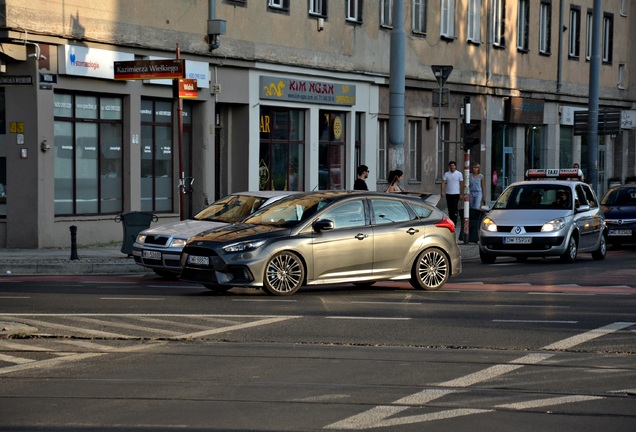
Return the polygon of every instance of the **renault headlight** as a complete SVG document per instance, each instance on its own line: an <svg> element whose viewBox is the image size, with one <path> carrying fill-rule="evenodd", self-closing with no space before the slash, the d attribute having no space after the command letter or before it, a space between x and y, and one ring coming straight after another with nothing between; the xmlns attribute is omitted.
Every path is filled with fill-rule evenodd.
<svg viewBox="0 0 636 432"><path fill-rule="evenodd" d="M541 231L542 232L550 232L557 231L565 227L565 219L563 218L557 218L547 222L542 226Z"/></svg>
<svg viewBox="0 0 636 432"><path fill-rule="evenodd" d="M265 240L260 240L258 241L247 241L233 244L223 247L223 250L228 253L241 252L249 251L257 249L265 243Z"/></svg>
<svg viewBox="0 0 636 432"><path fill-rule="evenodd" d="M481 227L481 229L491 232L497 232L497 224L491 219L489 217L485 217L482 222Z"/></svg>

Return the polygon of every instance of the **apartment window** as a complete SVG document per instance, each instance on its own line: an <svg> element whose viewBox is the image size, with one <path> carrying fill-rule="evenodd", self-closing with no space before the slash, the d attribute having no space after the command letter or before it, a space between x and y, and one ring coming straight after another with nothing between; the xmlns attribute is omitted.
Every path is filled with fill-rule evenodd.
<svg viewBox="0 0 636 432"><path fill-rule="evenodd" d="M427 0L412 0L412 30L414 33L425 34L427 30Z"/></svg>
<svg viewBox="0 0 636 432"><path fill-rule="evenodd" d="M346 16L346 20L355 22L360 23L362 22L362 0L347 0L346 9L347 7Z"/></svg>
<svg viewBox="0 0 636 432"><path fill-rule="evenodd" d="M540 9L539 40L539 52L542 54L551 54L551 20L552 4L547 1L543 1L540 5Z"/></svg>
<svg viewBox="0 0 636 432"><path fill-rule="evenodd" d="M603 63L612 63L613 55L613 14L605 13L603 19L603 36L602 59Z"/></svg>
<svg viewBox="0 0 636 432"><path fill-rule="evenodd" d="M54 206L56 215L104 214L121 212L123 208L123 142L122 99L118 97L55 93L54 99Z"/></svg>
<svg viewBox="0 0 636 432"><path fill-rule="evenodd" d="M505 0L492 0L493 30L493 45L497 47L505 47Z"/></svg>
<svg viewBox="0 0 636 432"><path fill-rule="evenodd" d="M592 46L593 24L593 12L590 8L586 15L586 48L585 57L587 61L590 61L592 53Z"/></svg>
<svg viewBox="0 0 636 432"><path fill-rule="evenodd" d="M440 31L440 35L444 38L453 39L455 36L455 30L454 26L455 18L455 0L441 0L441 10Z"/></svg>
<svg viewBox="0 0 636 432"><path fill-rule="evenodd" d="M388 133L389 127L389 123L388 119L380 119L378 122L378 157L377 161L378 165L377 170L377 179L382 181L386 181L387 177L388 155L388 144L389 138Z"/></svg>
<svg viewBox="0 0 636 432"><path fill-rule="evenodd" d="M576 7L571 7L569 15L569 29L568 50L568 54L569 58L578 59L580 55L580 23L581 13L580 8Z"/></svg>
<svg viewBox="0 0 636 432"><path fill-rule="evenodd" d="M529 45L528 41L529 37L529 0L519 0L518 7L517 34L517 48L519 51L523 51L527 52L529 49Z"/></svg>
<svg viewBox="0 0 636 432"><path fill-rule="evenodd" d="M289 9L289 0L268 0L268 7L272 9L283 10L288 11Z"/></svg>
<svg viewBox="0 0 636 432"><path fill-rule="evenodd" d="M415 181L421 181L422 142L421 137L422 121L409 121L409 172L410 180Z"/></svg>
<svg viewBox="0 0 636 432"><path fill-rule="evenodd" d="M468 0L468 17L467 30L468 42L481 43L480 29L481 19L481 10L482 0Z"/></svg>
<svg viewBox="0 0 636 432"><path fill-rule="evenodd" d="M381 5L380 16L380 22L381 26L386 27L392 27L392 18L393 0L381 0L380 7Z"/></svg>
<svg viewBox="0 0 636 432"><path fill-rule="evenodd" d="M327 16L327 0L309 0L309 14L314 16L325 17Z"/></svg>
<svg viewBox="0 0 636 432"><path fill-rule="evenodd" d="M617 85L619 89L625 89L625 81L626 69L626 65L622 63L618 65L618 76Z"/></svg>

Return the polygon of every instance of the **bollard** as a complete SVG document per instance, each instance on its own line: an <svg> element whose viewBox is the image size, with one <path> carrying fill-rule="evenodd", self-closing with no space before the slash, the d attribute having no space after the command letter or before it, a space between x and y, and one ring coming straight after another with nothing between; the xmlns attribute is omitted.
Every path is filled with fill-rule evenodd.
<svg viewBox="0 0 636 432"><path fill-rule="evenodd" d="M77 243L76 239L77 235L77 226L72 225L74 226L70 226L71 240L71 253L70 260L78 260L79 258L77 252Z"/></svg>

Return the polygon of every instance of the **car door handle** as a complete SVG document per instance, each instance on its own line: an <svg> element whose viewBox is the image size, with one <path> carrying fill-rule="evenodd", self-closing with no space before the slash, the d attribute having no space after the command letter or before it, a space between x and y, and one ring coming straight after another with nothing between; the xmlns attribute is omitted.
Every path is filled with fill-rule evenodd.
<svg viewBox="0 0 636 432"><path fill-rule="evenodd" d="M408 234L413 235L419 232L419 230L418 229L410 228L406 231L407 233Z"/></svg>
<svg viewBox="0 0 636 432"><path fill-rule="evenodd" d="M363 240L368 237L368 235L361 233L358 234L354 237L359 240Z"/></svg>

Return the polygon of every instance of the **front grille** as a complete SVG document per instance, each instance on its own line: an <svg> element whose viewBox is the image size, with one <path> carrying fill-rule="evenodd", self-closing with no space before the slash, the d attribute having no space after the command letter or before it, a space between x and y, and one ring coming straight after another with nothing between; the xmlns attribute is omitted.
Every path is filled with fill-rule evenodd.
<svg viewBox="0 0 636 432"><path fill-rule="evenodd" d="M145 240L145 244L160 246L167 246L168 243L171 237L167 236L158 235L156 236L152 235L148 235Z"/></svg>
<svg viewBox="0 0 636 432"><path fill-rule="evenodd" d="M511 233L515 226L497 226L497 232L507 233ZM541 226L523 226L526 232L531 233L541 232Z"/></svg>

